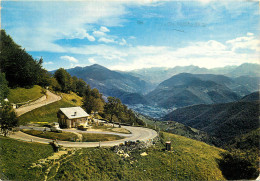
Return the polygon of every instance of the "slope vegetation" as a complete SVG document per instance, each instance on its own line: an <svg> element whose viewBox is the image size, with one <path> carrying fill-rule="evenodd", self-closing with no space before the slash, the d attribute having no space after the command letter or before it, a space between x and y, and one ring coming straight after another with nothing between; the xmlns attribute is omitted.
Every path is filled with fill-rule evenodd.
<svg viewBox="0 0 260 181"><path fill-rule="evenodd" d="M218 166L217 160L221 158L220 154L225 151L201 142L192 140L184 137L166 133L163 133L162 142L168 141L172 141L172 146L174 151L169 152L163 151L164 146L161 142L157 142L154 147L138 149L131 152L126 152L130 157L122 157L116 153L113 148L87 148L79 150L75 149L68 152L62 157L57 157L54 162L50 161L46 162L42 159L51 155L53 151L49 145L45 145L33 143L26 143L6 138L0 137L1 148L1 160L0 164L1 172L1 178L16 180L43 180L47 178L55 180L177 180L225 180ZM142 152L147 152L148 156L140 156Z"/></svg>
<svg viewBox="0 0 260 181"><path fill-rule="evenodd" d="M14 89L10 89L10 91L8 97L7 97L10 102L13 103L21 103L29 101L32 101L37 99L43 96L42 88L40 86L36 85L31 88L28 89L19 87Z"/></svg>
<svg viewBox="0 0 260 181"><path fill-rule="evenodd" d="M27 143L14 140L0 136L0 178L4 180L43 180L43 175L42 168L30 168L30 166L38 160L52 155L53 151L52 147L49 145L40 144L36 143Z"/></svg>
<svg viewBox="0 0 260 181"><path fill-rule="evenodd" d="M164 145L158 143L153 147L136 151L129 153L129 157L123 158L116 154L111 149L99 148L94 148L82 149L78 151L72 156L70 160L66 160L60 167L54 177L55 180L177 180L223 180L225 179L218 167L217 159L220 159L220 154L224 151L217 148L198 141L175 135L166 133L163 133L164 140L162 141L168 140L172 141L172 144L174 152L167 152L163 151ZM148 156L139 156L142 152L146 152Z"/></svg>
<svg viewBox="0 0 260 181"><path fill-rule="evenodd" d="M248 133L253 130L257 129L259 126L259 101L254 101L252 102L237 102L221 104L205 105L199 105L182 108L176 110L165 116L162 120L169 120L176 121L195 128L206 132L211 135L217 138L222 142L227 142L240 135Z"/></svg>

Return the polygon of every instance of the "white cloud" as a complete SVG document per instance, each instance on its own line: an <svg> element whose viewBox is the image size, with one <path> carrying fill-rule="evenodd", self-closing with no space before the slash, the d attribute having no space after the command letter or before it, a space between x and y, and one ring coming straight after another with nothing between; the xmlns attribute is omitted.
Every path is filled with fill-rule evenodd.
<svg viewBox="0 0 260 181"><path fill-rule="evenodd" d="M203 4L207 4L214 1L215 0L197 0Z"/></svg>
<svg viewBox="0 0 260 181"><path fill-rule="evenodd" d="M114 39L109 38L111 39L103 37L99 39L98 42L111 43L115 43Z"/></svg>
<svg viewBox="0 0 260 181"><path fill-rule="evenodd" d="M123 37L119 43L119 45L126 45L127 43L125 39Z"/></svg>
<svg viewBox="0 0 260 181"><path fill-rule="evenodd" d="M130 70L143 68L158 67L169 67L180 66L195 65L208 68L221 67L228 65L239 65L246 62L253 63L259 63L259 55L256 53L234 52L233 48L235 47L230 47L230 43L234 44L231 46L247 47L251 47L255 45L253 39L242 37L235 38L237 39L227 41L224 43L219 42L215 40L211 40L203 42L195 42L191 43L187 46L180 48L174 49L176 48L161 46L140 46L128 48L128 50L124 50L128 55L127 60L131 59L131 61L125 62L119 62L117 65L111 66L108 68L119 70ZM242 41L247 42L249 41L253 44L244 43L247 45L236 44Z"/></svg>
<svg viewBox="0 0 260 181"><path fill-rule="evenodd" d="M35 51L65 52L66 48L56 44L56 41L61 39L86 38L90 41L95 41L95 35L100 36L104 36L105 33L101 31L95 32L94 37L87 32L93 31L92 25L99 23L103 25L102 31L107 30L106 26L120 26L124 20L123 16L127 13L124 3L110 2L102 1L102 3L95 1L90 1L86 2L81 1L74 3L69 1L62 3L49 1L45 1L38 5L38 2L24 3L22 9L28 13L23 12L20 7L14 7L13 11L17 13L11 13L9 19L12 20L12 25L6 29L9 33L16 41L19 44L26 48L26 50ZM31 16L32 14L37 14L33 19Z"/></svg>
<svg viewBox="0 0 260 181"><path fill-rule="evenodd" d="M227 44L231 46L232 51L238 51L242 49L252 50L255 51L259 51L260 41L258 38L254 37L252 33L247 33L247 36L241 37L236 38L231 40L226 41Z"/></svg>
<svg viewBox="0 0 260 181"><path fill-rule="evenodd" d="M74 38L82 39L86 38L90 41L95 41L95 37L94 37L88 34L86 30L81 28L82 29L76 29L75 31L68 33L64 33L65 36L69 39L76 39Z"/></svg>
<svg viewBox="0 0 260 181"><path fill-rule="evenodd" d="M95 41L95 38L92 36L88 34L86 34L87 39L90 41Z"/></svg>
<svg viewBox="0 0 260 181"><path fill-rule="evenodd" d="M76 54L83 54L89 56L95 56L95 59L89 58L89 62L94 62L93 59L95 60L107 61L106 64L109 65L108 60L114 64L116 61L116 65L110 66L108 68L114 69L127 70L144 68L157 67L168 67L192 65L196 65L202 67L210 68L217 67L222 67L228 65L239 65L245 62L258 63L259 57L257 53L251 53L239 52L233 51L233 45L230 44L239 41L252 41L254 38L246 37L238 37L233 40L229 40L223 43L215 40L211 40L202 42L194 42L190 43L186 46L180 48L176 48L164 46L119 46L121 47L114 46L110 46L105 44L97 45L90 45L78 47L70 47L65 50L66 52Z"/></svg>
<svg viewBox="0 0 260 181"><path fill-rule="evenodd" d="M69 56L61 56L60 59L66 60L73 63L78 63L78 60L76 58Z"/></svg>
<svg viewBox="0 0 260 181"><path fill-rule="evenodd" d="M247 36L253 36L254 34L249 32L248 31Z"/></svg>
<svg viewBox="0 0 260 181"><path fill-rule="evenodd" d="M50 65L55 64L51 61L47 62L42 63L45 65Z"/></svg>
<svg viewBox="0 0 260 181"><path fill-rule="evenodd" d="M102 31L94 31L93 34L95 37L101 37L106 35L107 34Z"/></svg>
<svg viewBox="0 0 260 181"><path fill-rule="evenodd" d="M101 26L100 29L100 31L105 32L110 32L110 31L107 27Z"/></svg>
<svg viewBox="0 0 260 181"><path fill-rule="evenodd" d="M131 36L127 39L131 40L132 39L136 39L136 37L135 36Z"/></svg>
<svg viewBox="0 0 260 181"><path fill-rule="evenodd" d="M97 63L95 62L97 61L93 58L89 58L88 61L93 64Z"/></svg>

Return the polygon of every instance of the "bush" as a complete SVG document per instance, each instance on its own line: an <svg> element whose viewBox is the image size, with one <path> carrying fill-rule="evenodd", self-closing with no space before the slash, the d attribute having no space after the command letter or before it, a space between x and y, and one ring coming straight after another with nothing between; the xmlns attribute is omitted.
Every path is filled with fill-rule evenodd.
<svg viewBox="0 0 260 181"><path fill-rule="evenodd" d="M75 103L78 101L75 99L70 100Z"/></svg>
<svg viewBox="0 0 260 181"><path fill-rule="evenodd" d="M255 179L259 174L258 167L258 157L256 153L248 152L243 152L239 150L233 150L230 152L226 152L222 153L222 158L219 162L219 166L222 171L223 175L229 180L251 179Z"/></svg>

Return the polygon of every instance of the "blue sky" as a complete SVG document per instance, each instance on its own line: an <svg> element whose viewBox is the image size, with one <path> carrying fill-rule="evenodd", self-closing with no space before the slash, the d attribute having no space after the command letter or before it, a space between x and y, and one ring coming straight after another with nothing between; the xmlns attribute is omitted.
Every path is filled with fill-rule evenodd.
<svg viewBox="0 0 260 181"><path fill-rule="evenodd" d="M192 65L209 68L231 65L239 65L245 62L258 63L259 59L259 5L257 1L212 1L208 0L186 1L127 0L117 1L103 1L99 0L93 1L43 1L39 0L33 1L10 1L4 0L1 4L1 27L20 45L24 48L36 59L43 57L44 61L43 66L48 70L53 70L61 67L70 68L77 66L86 66L96 63L112 69L123 70L128 70L153 67L168 67Z"/></svg>

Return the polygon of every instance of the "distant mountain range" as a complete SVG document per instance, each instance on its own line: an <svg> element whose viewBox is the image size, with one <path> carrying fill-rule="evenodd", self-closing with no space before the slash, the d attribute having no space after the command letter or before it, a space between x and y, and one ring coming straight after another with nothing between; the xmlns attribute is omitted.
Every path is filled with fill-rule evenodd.
<svg viewBox="0 0 260 181"><path fill-rule="evenodd" d="M206 104L186 107L184 108L180 108L174 111L163 117L163 120L168 121L175 121L183 124L206 132L210 135L219 138L220 142L227 143L241 135L246 134L259 128L259 92L256 92L247 96L236 102L219 104L205 105Z"/></svg>
<svg viewBox="0 0 260 181"><path fill-rule="evenodd" d="M181 73L170 78L160 83L158 87L154 90L145 96L147 100L149 99L158 105L162 107L168 108L175 107L181 107L198 104L208 104L228 102L232 102L240 99L240 96L227 87L224 83L220 83L222 79L227 83L232 82L226 77L218 77L214 75L208 75L198 74L200 75L195 74Z"/></svg>
<svg viewBox="0 0 260 181"><path fill-rule="evenodd" d="M260 77L260 65L258 64L245 63L239 66L228 66L220 68L215 68L211 69L201 68L197 66L189 65L191 66L177 66L173 68L160 67L154 68L149 68L141 69L130 71L128 73L139 78L148 82L150 82L155 85L157 85L163 81L168 79L171 77L180 73L204 74L216 74L225 75L229 77L236 77L245 76L256 77Z"/></svg>
<svg viewBox="0 0 260 181"><path fill-rule="evenodd" d="M112 96L120 98L124 104L132 105L136 104L149 105L156 105L163 108L167 108L180 107L198 104L209 104L235 101L250 93L258 90L259 80L259 72L258 74L259 64L243 64L239 66L229 66L222 68L209 69L192 66L168 68L160 68L142 69L129 72L116 71L110 70L98 64L84 67L77 67L66 70L72 75L81 78L93 88L97 88L105 96ZM235 77L224 76L226 75L231 75ZM219 73L225 75L216 75Z"/></svg>
<svg viewBox="0 0 260 181"><path fill-rule="evenodd" d="M132 104L138 103L147 104L147 101L141 96L151 90L152 85L145 81L131 75L118 72L110 70L98 64L93 65L84 67L78 67L66 70L72 75L82 79L93 88L97 88L102 93L106 96L113 96L117 97L121 99L123 103Z"/></svg>

